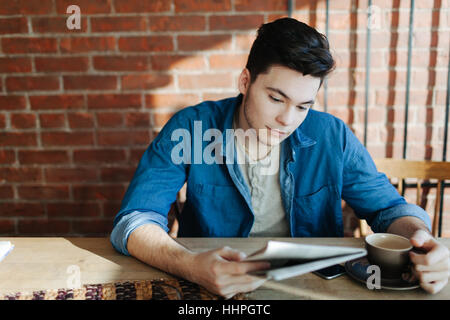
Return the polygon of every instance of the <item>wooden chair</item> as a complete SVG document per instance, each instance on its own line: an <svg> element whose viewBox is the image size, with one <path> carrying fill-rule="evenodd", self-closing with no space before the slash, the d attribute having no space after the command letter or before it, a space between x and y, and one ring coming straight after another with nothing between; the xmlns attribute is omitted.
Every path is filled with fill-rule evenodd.
<svg viewBox="0 0 450 320"><path fill-rule="evenodd" d="M432 234L436 237L438 232L439 216L441 197L441 190L445 179L450 179L450 162L424 161L417 161L393 159L375 159L374 161L377 167L378 171L385 173L390 180L393 178L398 178L398 192L402 195L404 188L403 179L409 178L413 178L417 179L416 199L416 204L420 206L421 202L422 184L424 180L436 179L438 180L434 214L432 224ZM367 235L368 226L365 220L360 220L360 232L361 236Z"/></svg>

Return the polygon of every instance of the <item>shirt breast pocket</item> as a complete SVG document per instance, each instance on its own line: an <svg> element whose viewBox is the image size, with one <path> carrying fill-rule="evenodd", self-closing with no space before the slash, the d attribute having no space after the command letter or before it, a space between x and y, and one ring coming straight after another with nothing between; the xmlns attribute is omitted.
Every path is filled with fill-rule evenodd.
<svg viewBox="0 0 450 320"><path fill-rule="evenodd" d="M327 237L338 236L338 230L342 229L342 213L336 206L341 204L339 192L336 185L326 185L321 187L316 191L310 194L294 197L293 220L294 236Z"/></svg>
<svg viewBox="0 0 450 320"><path fill-rule="evenodd" d="M236 187L231 185L194 184L192 191L191 199L199 225L202 230L202 235L214 237L237 237L245 218L244 211L245 202Z"/></svg>

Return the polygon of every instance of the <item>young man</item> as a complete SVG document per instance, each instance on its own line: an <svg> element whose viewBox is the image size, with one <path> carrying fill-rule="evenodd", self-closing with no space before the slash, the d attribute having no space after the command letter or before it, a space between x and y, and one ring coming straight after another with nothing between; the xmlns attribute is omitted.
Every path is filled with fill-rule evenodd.
<svg viewBox="0 0 450 320"><path fill-rule="evenodd" d="M341 198L354 209L358 217L366 220L375 232L390 232L409 237L415 246L424 248L428 254L411 254L416 276L425 290L437 293L448 281L448 249L430 236L430 221L426 212L418 206L406 203L384 175L378 172L369 154L342 120L311 109L323 79L334 67L327 39L312 28L294 19L283 18L261 26L248 58L247 64L239 78L240 93L237 97L216 101L207 101L180 111L171 118L145 152L123 200L121 209L115 218L111 241L114 247L123 254L131 255L148 264L199 284L213 292L228 298L240 292L252 291L265 282L246 273L269 267L267 263L241 261L245 254L226 247L203 253L193 253L181 246L168 235L168 212L180 188L187 182L187 198L179 219L179 236L210 237L286 236L299 237L343 237ZM232 129L244 131L245 135L229 134Z"/></svg>

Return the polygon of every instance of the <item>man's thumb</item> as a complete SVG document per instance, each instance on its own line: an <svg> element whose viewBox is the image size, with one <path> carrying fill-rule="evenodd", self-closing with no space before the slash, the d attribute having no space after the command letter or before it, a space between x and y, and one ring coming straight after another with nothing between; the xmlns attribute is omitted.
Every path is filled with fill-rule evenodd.
<svg viewBox="0 0 450 320"><path fill-rule="evenodd" d="M410 239L411 243L416 247L422 247L424 244L430 237L428 233L422 230L417 230Z"/></svg>
<svg viewBox="0 0 450 320"><path fill-rule="evenodd" d="M221 257L227 260L232 261L239 261L245 259L246 257L245 253L239 251L231 248L227 246L224 247L219 249L218 252Z"/></svg>

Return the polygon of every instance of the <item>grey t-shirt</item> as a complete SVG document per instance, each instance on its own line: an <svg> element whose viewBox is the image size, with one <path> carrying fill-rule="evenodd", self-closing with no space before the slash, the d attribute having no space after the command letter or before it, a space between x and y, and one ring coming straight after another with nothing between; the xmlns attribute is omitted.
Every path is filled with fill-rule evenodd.
<svg viewBox="0 0 450 320"><path fill-rule="evenodd" d="M235 141L239 165L251 194L251 201L253 210L255 217L254 223L250 232L250 237L290 237L290 232L289 224L282 204L279 175L280 145L275 146L265 158L258 160L253 160L249 158L242 144L235 137Z"/></svg>

